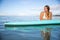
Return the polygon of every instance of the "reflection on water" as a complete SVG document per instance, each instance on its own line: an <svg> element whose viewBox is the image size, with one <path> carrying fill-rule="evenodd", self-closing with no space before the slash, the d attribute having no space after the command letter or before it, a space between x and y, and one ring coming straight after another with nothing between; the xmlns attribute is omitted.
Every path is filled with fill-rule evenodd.
<svg viewBox="0 0 60 40"><path fill-rule="evenodd" d="M42 36L41 38L41 33L39 29L37 29L31 28L33 29L29 28L27 28L23 29L25 28L20 28L20 30L4 30L6 29L2 30L1 28L0 33L0 39L3 40L43 40ZM52 29L51 34L51 40L59 40L60 38L60 28L54 28L56 29Z"/></svg>
<svg viewBox="0 0 60 40"><path fill-rule="evenodd" d="M25 28L13 28L15 29L10 28L10 30L5 29L4 24L6 22L12 21L13 23L13 21L18 21L22 21L22 18L21 20L18 18L17 20L14 18L14 20L13 19L13 18L9 17L0 17L0 40L43 40L43 37L42 39L40 29L35 28L31 27ZM60 40L60 27L59 27L52 29L51 34L51 38L49 39L54 40Z"/></svg>

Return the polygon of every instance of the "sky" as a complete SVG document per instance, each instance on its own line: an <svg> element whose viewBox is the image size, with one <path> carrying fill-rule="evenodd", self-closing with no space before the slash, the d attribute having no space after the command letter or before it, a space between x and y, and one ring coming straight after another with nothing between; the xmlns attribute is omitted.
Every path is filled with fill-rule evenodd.
<svg viewBox="0 0 60 40"><path fill-rule="evenodd" d="M55 14L60 15L60 0L0 0L0 16L35 16L40 15L40 12L44 10L43 9L45 5L49 5L51 10L49 11L52 11L53 15L57 15Z"/></svg>

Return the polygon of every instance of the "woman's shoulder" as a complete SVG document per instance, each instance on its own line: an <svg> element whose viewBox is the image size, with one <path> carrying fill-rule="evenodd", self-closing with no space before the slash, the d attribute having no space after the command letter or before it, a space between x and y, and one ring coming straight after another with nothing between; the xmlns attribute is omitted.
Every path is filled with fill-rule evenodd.
<svg viewBox="0 0 60 40"><path fill-rule="evenodd" d="M40 12L43 13L44 13L44 11Z"/></svg>
<svg viewBox="0 0 60 40"><path fill-rule="evenodd" d="M44 12L43 11L39 14L42 15L43 15Z"/></svg>
<svg viewBox="0 0 60 40"><path fill-rule="evenodd" d="M51 13L53 12L48 12Z"/></svg>
<svg viewBox="0 0 60 40"><path fill-rule="evenodd" d="M48 12L51 14L52 14L52 12Z"/></svg>
<svg viewBox="0 0 60 40"><path fill-rule="evenodd" d="M40 13L43 14L45 12L43 11Z"/></svg>
<svg viewBox="0 0 60 40"><path fill-rule="evenodd" d="M49 15L52 15L52 12L50 12Z"/></svg>

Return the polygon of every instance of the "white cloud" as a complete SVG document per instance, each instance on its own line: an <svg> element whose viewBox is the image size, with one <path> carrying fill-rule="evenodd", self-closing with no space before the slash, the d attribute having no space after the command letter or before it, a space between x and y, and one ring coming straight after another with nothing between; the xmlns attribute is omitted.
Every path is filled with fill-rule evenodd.
<svg viewBox="0 0 60 40"><path fill-rule="evenodd" d="M51 10L53 14L53 15L57 15L55 14L60 15L60 3L59 5L55 5L51 6Z"/></svg>
<svg viewBox="0 0 60 40"><path fill-rule="evenodd" d="M60 10L60 5L53 5L52 7L51 5L51 10Z"/></svg>
<svg viewBox="0 0 60 40"><path fill-rule="evenodd" d="M22 9L18 9L20 8L16 9L18 8L14 9L14 11L9 10L11 11L3 11L0 13L1 17L2 15L5 16L36 16L40 14L40 13L43 9L43 7L31 7L33 8ZM53 5L51 6L51 10L54 16L55 13L56 14L60 14L60 5Z"/></svg>

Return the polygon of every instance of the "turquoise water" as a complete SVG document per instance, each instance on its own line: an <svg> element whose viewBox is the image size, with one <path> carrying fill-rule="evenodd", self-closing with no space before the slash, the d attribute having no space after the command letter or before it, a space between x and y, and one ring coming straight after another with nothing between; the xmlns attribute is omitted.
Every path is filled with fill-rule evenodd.
<svg viewBox="0 0 60 40"><path fill-rule="evenodd" d="M43 40L42 36L41 35L41 30L39 28L29 27L25 28L24 26L24 28L20 27L20 28L15 27L13 28L9 28L9 30L5 29L4 23L7 22L12 22L16 21L14 22L19 21L17 22L24 21L28 21L26 20L21 19L23 18L17 17L7 17L3 16L5 17L0 17L0 40ZM60 40L60 27L56 27L52 29L51 32L51 38L49 39L54 40ZM34 19L34 21L37 21L38 21L38 19L36 20ZM13 18L14 18L14 19L13 20ZM33 21L33 20L31 20L32 21ZM29 20L29 21L30 21L30 20Z"/></svg>

